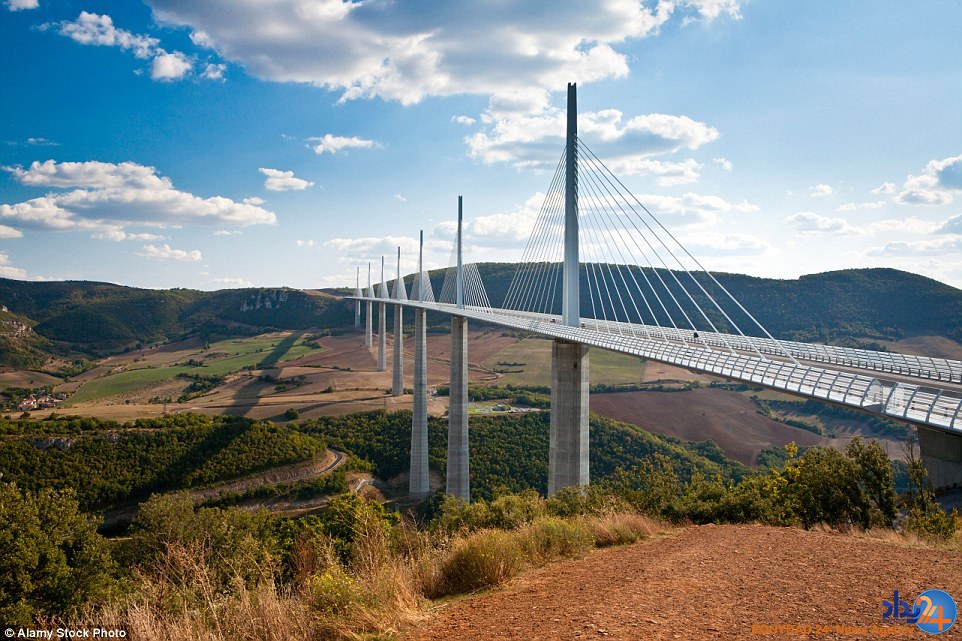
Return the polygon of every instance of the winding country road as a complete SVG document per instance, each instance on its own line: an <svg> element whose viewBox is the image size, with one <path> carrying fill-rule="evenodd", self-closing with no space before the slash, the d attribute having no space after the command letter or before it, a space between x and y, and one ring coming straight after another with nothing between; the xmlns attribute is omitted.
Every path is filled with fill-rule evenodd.
<svg viewBox="0 0 962 641"><path fill-rule="evenodd" d="M198 489L174 490L163 494L185 493L196 503L217 497L221 494L240 493L257 487L282 483L291 483L318 478L332 472L341 466L347 459L347 454L329 448L324 457L318 460L298 463L270 469L244 478ZM109 511L105 515L101 528L110 528L123 523L129 522L137 515L138 505L129 505Z"/></svg>

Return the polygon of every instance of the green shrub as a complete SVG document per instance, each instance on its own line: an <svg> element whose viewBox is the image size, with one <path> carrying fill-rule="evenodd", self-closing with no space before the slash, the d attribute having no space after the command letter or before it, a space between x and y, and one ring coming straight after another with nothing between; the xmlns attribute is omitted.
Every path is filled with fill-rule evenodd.
<svg viewBox="0 0 962 641"><path fill-rule="evenodd" d="M489 526L507 530L513 530L533 521L537 518L545 514L545 501L535 490L526 490L518 494L505 494L491 501L489 505Z"/></svg>
<svg viewBox="0 0 962 641"><path fill-rule="evenodd" d="M324 614L341 615L347 612L349 608L361 603L363 595L355 579L346 573L338 564L315 576L308 581L308 587L312 609Z"/></svg>
<svg viewBox="0 0 962 641"><path fill-rule="evenodd" d="M594 538L591 531L581 522L552 517L537 519L517 532L517 539L528 560L536 564L541 564L559 558L576 557L594 546Z"/></svg>
<svg viewBox="0 0 962 641"><path fill-rule="evenodd" d="M449 594L465 593L502 584L520 572L523 566L523 553L514 536L510 533L497 530L484 530L457 541L447 557L441 564L439 586L441 594L428 595L434 597Z"/></svg>

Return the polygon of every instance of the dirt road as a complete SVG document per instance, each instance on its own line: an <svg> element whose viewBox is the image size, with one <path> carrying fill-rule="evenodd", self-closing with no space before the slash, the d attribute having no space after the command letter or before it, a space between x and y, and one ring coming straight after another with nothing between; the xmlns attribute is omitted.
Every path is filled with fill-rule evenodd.
<svg viewBox="0 0 962 641"><path fill-rule="evenodd" d="M863 639L884 638L872 626L882 627L893 638L962 639L962 621L943 634L930 637L914 626L882 619L882 600L891 600L895 589L908 600L931 587L946 590L962 605L962 553L912 547L838 534L759 526L704 526L687 528L670 536L630 546L596 551L583 560L558 563L520 577L504 589L439 606L429 620L409 632L405 640L440 640L671 639ZM812 626L807 628L764 629L752 626Z"/></svg>

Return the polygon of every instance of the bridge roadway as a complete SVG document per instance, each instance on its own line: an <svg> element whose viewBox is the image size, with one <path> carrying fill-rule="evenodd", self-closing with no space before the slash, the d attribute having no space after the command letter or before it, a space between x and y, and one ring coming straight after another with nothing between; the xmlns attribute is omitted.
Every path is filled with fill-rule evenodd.
<svg viewBox="0 0 962 641"><path fill-rule="evenodd" d="M419 308L496 324L559 339L646 358L763 387L859 409L877 415L906 421L962 437L962 362L778 340L784 349L780 349L773 340L698 331L698 339L689 331L584 318L579 328L562 325L560 317L512 310L467 306L459 309L455 304L365 297L347 298ZM795 359L830 364L832 369L797 363L784 356L786 349ZM754 350L773 357L760 358ZM722 348L709 350L705 344ZM887 376L866 375L863 371Z"/></svg>

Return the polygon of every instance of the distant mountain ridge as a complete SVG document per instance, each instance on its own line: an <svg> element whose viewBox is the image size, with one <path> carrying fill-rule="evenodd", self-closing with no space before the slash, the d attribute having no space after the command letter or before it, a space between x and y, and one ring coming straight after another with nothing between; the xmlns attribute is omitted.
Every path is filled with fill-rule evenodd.
<svg viewBox="0 0 962 641"><path fill-rule="evenodd" d="M303 291L289 288L261 288L222 290L211 292L184 289L152 290L89 281L31 282L0 279L0 304L8 308L10 320L0 326L0 366L37 367L43 364L41 351L56 354L97 356L129 349L141 344L167 341L197 335L249 334L270 329L301 329L336 326L352 321L350 310L334 298L313 296ZM30 332L23 331L22 325L30 326Z"/></svg>
<svg viewBox="0 0 962 641"><path fill-rule="evenodd" d="M86 281L34 282L0 279L0 304L9 310L0 314L0 366L39 367L46 353L101 355L135 347L139 343L162 342L195 335L250 333L270 328L287 329L327 328L350 325L353 320L353 305L329 296L288 288L257 288L224 290L209 292L185 289L153 290ZM962 344L962 290L925 277L893 269L855 269L807 275L790 281L723 273L714 275L776 338L850 344L874 340L894 340L917 335L943 336ZM482 263L478 267L493 306L503 302L518 265L510 263ZM445 270L434 270L430 275L436 292L440 292ZM354 288L330 291L349 295ZM439 323L446 319L439 315L430 322Z"/></svg>

